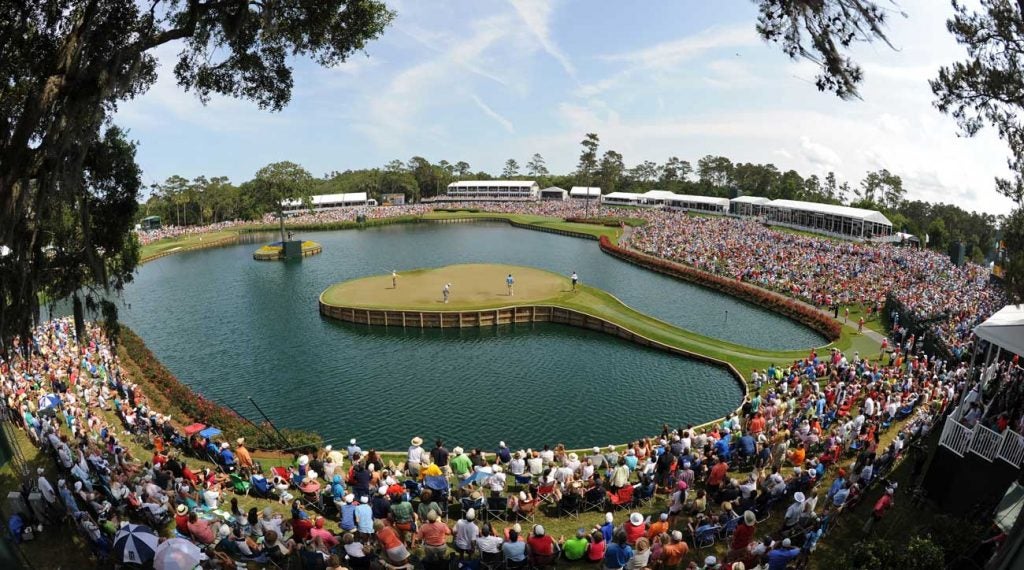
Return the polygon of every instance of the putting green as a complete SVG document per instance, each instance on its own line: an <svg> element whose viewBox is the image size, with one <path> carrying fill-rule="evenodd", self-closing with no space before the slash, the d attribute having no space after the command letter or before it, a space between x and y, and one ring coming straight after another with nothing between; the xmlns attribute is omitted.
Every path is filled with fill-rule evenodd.
<svg viewBox="0 0 1024 570"><path fill-rule="evenodd" d="M326 304L366 308L428 310L485 309L527 303L550 303L572 294L570 278L536 268L497 264L462 264L435 268L398 272L394 285L390 274L357 279L333 285L320 296ZM448 304L444 304L442 290L446 282L451 284ZM514 279L513 294L509 294L505 279L511 273Z"/></svg>

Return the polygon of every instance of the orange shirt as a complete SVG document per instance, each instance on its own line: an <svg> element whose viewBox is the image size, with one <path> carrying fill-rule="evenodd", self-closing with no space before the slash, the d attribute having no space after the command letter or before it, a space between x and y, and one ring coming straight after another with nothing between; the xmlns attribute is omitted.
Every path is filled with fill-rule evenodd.
<svg viewBox="0 0 1024 570"><path fill-rule="evenodd" d="M422 524L417 531L417 537L421 539L425 545L436 547L444 546L446 543L446 537L451 534L451 530L445 523L438 521L431 523Z"/></svg>
<svg viewBox="0 0 1024 570"><path fill-rule="evenodd" d="M238 446L235 451L236 459L239 465L245 467L253 467L254 464L251 456L247 448L243 446Z"/></svg>
<svg viewBox="0 0 1024 570"><path fill-rule="evenodd" d="M647 535L649 539L653 541L654 537L655 537L663 533L667 533L669 529L669 523L666 521L662 522L661 520L652 523L649 530Z"/></svg>
<svg viewBox="0 0 1024 570"><path fill-rule="evenodd" d="M751 419L748 425L748 431L752 434L758 434L764 431L765 426L766 422L764 418L760 416L756 416L752 419Z"/></svg>
<svg viewBox="0 0 1024 570"><path fill-rule="evenodd" d="M719 486L727 474L728 468L728 464L724 461L716 464L711 470L708 479L708 484L714 486Z"/></svg>
<svg viewBox="0 0 1024 570"><path fill-rule="evenodd" d="M675 566L679 564L687 553L689 549L687 543L684 541L679 541L681 542L664 545L663 549L664 565L670 567Z"/></svg>
<svg viewBox="0 0 1024 570"><path fill-rule="evenodd" d="M792 464L798 466L802 466L805 460L806 455L804 448L798 448L792 451L790 456L790 460Z"/></svg>
<svg viewBox="0 0 1024 570"><path fill-rule="evenodd" d="M388 526L385 526L376 533L378 540L386 551L402 545L402 541L392 527Z"/></svg>

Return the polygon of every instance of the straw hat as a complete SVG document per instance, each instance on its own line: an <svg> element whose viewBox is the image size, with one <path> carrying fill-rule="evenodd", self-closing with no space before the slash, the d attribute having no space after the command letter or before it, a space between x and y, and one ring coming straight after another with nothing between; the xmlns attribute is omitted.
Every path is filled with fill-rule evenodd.
<svg viewBox="0 0 1024 570"><path fill-rule="evenodd" d="M461 447L458 446L453 449L453 453L456 455L462 455L464 451L462 447Z"/></svg>
<svg viewBox="0 0 1024 570"><path fill-rule="evenodd" d="M574 451L572 454L571 452L568 456L571 461L578 461L578 456Z"/></svg>
<svg viewBox="0 0 1024 570"><path fill-rule="evenodd" d="M418 436L414 437L413 437L411 441L411 445L416 446L420 446L423 442L422 438Z"/></svg>
<svg viewBox="0 0 1024 570"><path fill-rule="evenodd" d="M796 492L793 497L796 503L801 503L805 502L806 499L804 493L800 492Z"/></svg>
<svg viewBox="0 0 1024 570"><path fill-rule="evenodd" d="M188 506L185 504L179 504L176 509L176 512L180 515L184 515L188 513Z"/></svg>
<svg viewBox="0 0 1024 570"><path fill-rule="evenodd" d="M245 441L245 439L244 437L240 437L236 439L236 444L239 445L244 445Z"/></svg>
<svg viewBox="0 0 1024 570"><path fill-rule="evenodd" d="M744 516L743 514L745 525L752 526L756 524L756 515L751 511L749 510L744 512Z"/></svg>

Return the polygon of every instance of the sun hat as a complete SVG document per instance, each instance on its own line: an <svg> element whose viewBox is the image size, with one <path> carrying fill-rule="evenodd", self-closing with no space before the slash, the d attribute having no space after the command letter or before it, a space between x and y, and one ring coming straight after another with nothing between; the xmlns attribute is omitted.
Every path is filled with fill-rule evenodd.
<svg viewBox="0 0 1024 570"><path fill-rule="evenodd" d="M413 437L411 441L411 445L416 446L420 446L423 442L422 438L418 436L414 437Z"/></svg>
<svg viewBox="0 0 1024 570"><path fill-rule="evenodd" d="M745 524L749 526L753 526L756 522L756 515L752 511L748 510L743 514Z"/></svg>
<svg viewBox="0 0 1024 570"><path fill-rule="evenodd" d="M600 449L597 445L592 448L592 452L596 454L598 454L600 453Z"/></svg>
<svg viewBox="0 0 1024 570"><path fill-rule="evenodd" d="M721 509L724 511L730 511L733 509L732 504L730 501L726 501L721 504Z"/></svg>
<svg viewBox="0 0 1024 570"><path fill-rule="evenodd" d="M453 449L453 453L456 455L462 455L464 451L462 447L461 447L458 446Z"/></svg>
<svg viewBox="0 0 1024 570"><path fill-rule="evenodd" d="M683 538L682 532L678 530L673 530L671 534L671 536L672 540L677 541L681 541Z"/></svg>
<svg viewBox="0 0 1024 570"><path fill-rule="evenodd" d="M793 497L796 503L801 503L805 502L806 498L803 492L796 492Z"/></svg>
<svg viewBox="0 0 1024 570"><path fill-rule="evenodd" d="M629 516L630 523L636 526L643 524L643 517L639 512L634 512Z"/></svg>
<svg viewBox="0 0 1024 570"><path fill-rule="evenodd" d="M188 506L185 504L179 504L176 509L176 512L180 515L184 515L189 512L188 511Z"/></svg>
<svg viewBox="0 0 1024 570"><path fill-rule="evenodd" d="M473 521L475 518L476 513L474 508L471 508L466 511L465 515L465 519L468 521Z"/></svg>

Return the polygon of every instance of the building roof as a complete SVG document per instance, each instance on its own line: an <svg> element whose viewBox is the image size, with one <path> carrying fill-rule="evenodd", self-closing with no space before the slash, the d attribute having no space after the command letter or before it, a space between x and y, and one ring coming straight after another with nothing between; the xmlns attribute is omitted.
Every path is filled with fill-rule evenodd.
<svg viewBox="0 0 1024 570"><path fill-rule="evenodd" d="M600 196L602 190L598 187L589 187L573 186L570 191L570 195L577 196L587 195L592 196Z"/></svg>
<svg viewBox="0 0 1024 570"><path fill-rule="evenodd" d="M740 196L731 200L731 201L735 203L747 203L759 205L764 204L771 202L771 200L767 198L759 196Z"/></svg>
<svg viewBox="0 0 1024 570"><path fill-rule="evenodd" d="M567 191L567 190L561 188L556 186L552 186L552 187L545 188L540 191L543 192L554 192L556 191L566 195Z"/></svg>
<svg viewBox="0 0 1024 570"><path fill-rule="evenodd" d="M608 199L615 200L639 200L642 196L641 194L628 192L622 192L616 191L608 194L604 195L603 199L608 200Z"/></svg>
<svg viewBox="0 0 1024 570"><path fill-rule="evenodd" d="M892 223L880 212L877 211L838 205L817 203L789 200L773 200L766 205L774 207L792 210L796 210L826 214L872 222L892 227Z"/></svg>
<svg viewBox="0 0 1024 570"><path fill-rule="evenodd" d="M311 196L312 206L316 206L328 204L366 202L368 198L366 192L360 192L356 193L344 193L317 195ZM283 207L297 207L302 205L302 200L286 200L281 202Z"/></svg>
<svg viewBox="0 0 1024 570"><path fill-rule="evenodd" d="M729 201L730 199L710 196L672 194L671 197L664 199L675 201L683 201L697 203L722 205L728 209Z"/></svg>
<svg viewBox="0 0 1024 570"><path fill-rule="evenodd" d="M468 188L491 187L516 187L529 188L537 185L536 181L506 180L482 180L480 181L459 181L448 184L448 188Z"/></svg>
<svg viewBox="0 0 1024 570"><path fill-rule="evenodd" d="M669 191L661 190L649 190L641 195L646 199L655 199L659 200L670 199L678 195L674 193Z"/></svg>

